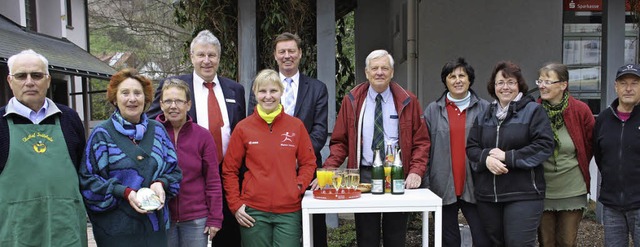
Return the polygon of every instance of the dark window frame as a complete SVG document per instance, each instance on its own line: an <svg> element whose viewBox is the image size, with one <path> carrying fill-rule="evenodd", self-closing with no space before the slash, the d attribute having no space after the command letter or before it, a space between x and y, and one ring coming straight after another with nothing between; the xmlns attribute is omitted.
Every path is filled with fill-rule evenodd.
<svg viewBox="0 0 640 247"><path fill-rule="evenodd" d="M71 0L67 0L65 1L66 13L66 28L71 29L73 29L72 16L73 18L72 11L72 5Z"/></svg>

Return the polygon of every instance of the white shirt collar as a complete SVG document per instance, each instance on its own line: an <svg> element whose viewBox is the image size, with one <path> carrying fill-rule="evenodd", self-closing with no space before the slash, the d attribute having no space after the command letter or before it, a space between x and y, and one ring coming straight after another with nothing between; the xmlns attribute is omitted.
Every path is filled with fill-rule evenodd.
<svg viewBox="0 0 640 247"><path fill-rule="evenodd" d="M295 85L299 84L299 81L300 73L298 70L295 74L291 77L293 81L293 85ZM279 73L279 74L281 82L284 82L285 78L288 78L280 72Z"/></svg>
<svg viewBox="0 0 640 247"><path fill-rule="evenodd" d="M205 88L204 83L205 83L204 79L198 76L194 69L193 76L194 90L197 88L196 85L199 85L200 88ZM219 85L219 81L217 75L217 73L214 77L213 82L215 83L215 87L218 87Z"/></svg>

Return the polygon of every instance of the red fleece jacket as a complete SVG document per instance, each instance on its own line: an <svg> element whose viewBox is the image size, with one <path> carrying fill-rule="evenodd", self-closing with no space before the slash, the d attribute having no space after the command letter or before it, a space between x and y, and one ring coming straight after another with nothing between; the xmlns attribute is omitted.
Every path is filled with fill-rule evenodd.
<svg viewBox="0 0 640 247"><path fill-rule="evenodd" d="M316 159L311 141L306 128L300 120L284 113L278 114L270 126L256 112L238 123L231 136L227 151L223 163L223 185L230 210L234 213L244 204L250 207L261 211L275 213L288 213L300 210L302 197L313 176L316 166ZM244 175L241 192L239 186L239 172L243 159L248 170Z"/></svg>

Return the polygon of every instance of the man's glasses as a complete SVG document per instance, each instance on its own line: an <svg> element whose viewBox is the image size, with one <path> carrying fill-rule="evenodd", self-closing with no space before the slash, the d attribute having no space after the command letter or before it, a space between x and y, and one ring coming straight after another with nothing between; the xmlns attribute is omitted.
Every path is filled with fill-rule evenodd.
<svg viewBox="0 0 640 247"><path fill-rule="evenodd" d="M545 85L545 86L549 86L549 85L561 82L564 82L561 80L553 81L547 80L543 80L537 79L539 80L535 80L535 84L538 86Z"/></svg>
<svg viewBox="0 0 640 247"><path fill-rule="evenodd" d="M185 105L187 101L182 100L178 99L174 100L162 100L164 101L160 102L166 106L170 106L175 103L175 104L177 107L181 107Z"/></svg>
<svg viewBox="0 0 640 247"><path fill-rule="evenodd" d="M32 79L33 80L38 81L46 77L47 75L47 74L40 72L34 72L26 73L22 72L20 73L16 73L12 75L15 79L22 81L25 81L29 75Z"/></svg>

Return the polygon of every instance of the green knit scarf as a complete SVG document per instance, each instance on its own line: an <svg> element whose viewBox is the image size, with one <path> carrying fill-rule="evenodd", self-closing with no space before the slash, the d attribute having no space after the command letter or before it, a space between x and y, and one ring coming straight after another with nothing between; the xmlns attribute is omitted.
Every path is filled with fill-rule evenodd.
<svg viewBox="0 0 640 247"><path fill-rule="evenodd" d="M554 135L554 139L556 144L554 151L554 158L557 158L559 150L560 143L557 131L565 124L564 119L562 115L563 111L567 108L568 104L568 99L569 95L565 90L562 99L560 103L556 105L551 105L548 101L544 100L542 101L542 105L549 117Z"/></svg>

